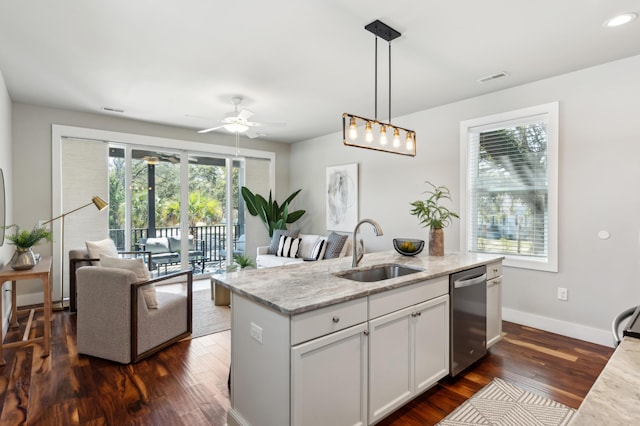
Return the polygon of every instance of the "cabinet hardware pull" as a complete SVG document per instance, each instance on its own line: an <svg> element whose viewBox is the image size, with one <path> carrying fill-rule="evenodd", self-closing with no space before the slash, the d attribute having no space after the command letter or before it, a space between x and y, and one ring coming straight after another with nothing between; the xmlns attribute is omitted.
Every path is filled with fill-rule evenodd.
<svg viewBox="0 0 640 426"><path fill-rule="evenodd" d="M364 330L364 332L363 332L365 336L368 336L369 334L369 330Z"/></svg>
<svg viewBox="0 0 640 426"><path fill-rule="evenodd" d="M341 319L337 316L334 316L332 319L332 320L334 323L338 323L340 320Z"/></svg>

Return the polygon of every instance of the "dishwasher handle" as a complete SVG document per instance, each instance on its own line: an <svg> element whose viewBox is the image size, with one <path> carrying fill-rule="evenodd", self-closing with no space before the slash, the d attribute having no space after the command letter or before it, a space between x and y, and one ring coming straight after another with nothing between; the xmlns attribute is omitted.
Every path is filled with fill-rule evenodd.
<svg viewBox="0 0 640 426"><path fill-rule="evenodd" d="M454 281L454 289L467 287L479 284L486 282L486 273L483 275L471 278L458 280Z"/></svg>

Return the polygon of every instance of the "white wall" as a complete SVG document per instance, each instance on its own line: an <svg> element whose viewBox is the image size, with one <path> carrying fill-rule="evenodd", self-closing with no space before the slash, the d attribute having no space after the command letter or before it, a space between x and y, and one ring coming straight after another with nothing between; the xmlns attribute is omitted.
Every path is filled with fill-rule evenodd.
<svg viewBox="0 0 640 426"><path fill-rule="evenodd" d="M370 217L379 221L384 231L384 237L375 237L372 231L365 228L361 231L368 251L390 250L393 237L417 237L427 240L427 233L409 213L409 202L421 197L425 180L450 187L454 199L453 210L459 212L459 121L555 101L560 102L559 193L559 273L551 273L505 267L503 304L505 319L604 344L611 344L609 325L614 316L623 309L640 303L640 128L637 121L640 110L640 55L580 71L427 110L393 120L397 124L417 131L417 157L411 158L342 146L341 132L295 144L291 152L291 189L302 188L299 204L309 212L300 225L305 232L325 233L325 203L324 176L326 166L359 162L359 184L360 219ZM445 230L445 251L452 252L459 249L459 221ZM565 302L556 299L557 287L568 287L569 300ZM598 239L597 232L606 229L612 236L607 240ZM341 117L336 117L336 131L340 128Z"/></svg>
<svg viewBox="0 0 640 426"><path fill-rule="evenodd" d="M209 143L217 145L235 146L235 136L215 133L199 134L195 130L161 125L130 120L115 116L79 112L18 103L12 103L12 110L14 179L16 189L14 193L13 216L21 227L31 227L40 219L52 218L52 189L51 185L52 171L51 125L56 124L188 141ZM281 197L289 193L289 144L266 142L253 139L240 138L241 147L276 152L276 193ZM31 300L31 295L41 292L41 284L35 281L20 286L18 303L22 299ZM44 255L52 255L52 243L42 243L37 246L37 251Z"/></svg>
<svg viewBox="0 0 640 426"><path fill-rule="evenodd" d="M0 167L3 171L5 183L5 203L6 224L11 224L13 219L12 212L13 201L12 152L11 108L11 100L7 91L2 73L0 71ZM2 325L2 335L0 338L5 335L8 323L9 312L11 304L11 294L4 289L11 289L11 282L6 282L1 286L0 291L1 292L0 301L2 305L2 318L0 318ZM14 247L5 240L4 244L0 248L0 268L8 263L14 251ZM0 226L5 225L0 222Z"/></svg>

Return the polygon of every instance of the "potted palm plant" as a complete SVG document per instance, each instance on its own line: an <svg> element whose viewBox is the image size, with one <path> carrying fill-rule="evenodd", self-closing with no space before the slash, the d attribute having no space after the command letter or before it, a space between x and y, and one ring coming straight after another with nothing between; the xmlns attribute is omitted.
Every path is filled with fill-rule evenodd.
<svg viewBox="0 0 640 426"><path fill-rule="evenodd" d="M12 244L16 246L16 250L10 262L11 267L15 270L25 270L33 268L38 263L32 250L32 247L38 244L41 240L52 241L52 233L46 229L36 226L31 230L20 230L19 225L11 225L4 228L9 229L14 228L13 234L6 235L6 239Z"/></svg>
<svg viewBox="0 0 640 426"><path fill-rule="evenodd" d="M413 207L411 214L416 216L419 220L423 227L430 228L429 241L429 255L434 256L444 256L444 239L443 228L451 224L452 218L459 218L458 214L449 210L447 207L440 205L441 200L447 199L451 201L450 190L444 186L437 186L428 181L425 182L431 187L424 193L428 195L425 200L417 200L409 204Z"/></svg>
<svg viewBox="0 0 640 426"><path fill-rule="evenodd" d="M297 196L301 189L293 192L280 206L273 197L270 190L268 200L261 195L252 193L246 186L241 187L241 193L246 205L248 212L253 216L259 216L267 229L271 238L273 235L273 231L277 229L287 229L286 225L294 222L301 218L304 214L306 210L289 211L289 206L293 199Z"/></svg>

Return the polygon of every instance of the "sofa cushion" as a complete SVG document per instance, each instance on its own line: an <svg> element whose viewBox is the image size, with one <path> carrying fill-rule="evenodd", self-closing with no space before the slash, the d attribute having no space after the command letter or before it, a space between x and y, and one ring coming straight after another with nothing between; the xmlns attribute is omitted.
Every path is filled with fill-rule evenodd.
<svg viewBox="0 0 640 426"><path fill-rule="evenodd" d="M299 230L278 230L273 231L272 239L268 250L268 254L276 254L277 252L280 241L280 237L283 235L293 237L298 237L299 233Z"/></svg>
<svg viewBox="0 0 640 426"><path fill-rule="evenodd" d="M300 246L298 253L298 257L305 259L312 259L312 252L316 244L321 238L319 235L307 234L299 234L299 238L301 239Z"/></svg>
<svg viewBox="0 0 640 426"><path fill-rule="evenodd" d="M280 242L277 251L276 256L281 257L296 258L299 250L301 238L296 238L284 235L280 236Z"/></svg>
<svg viewBox="0 0 640 426"><path fill-rule="evenodd" d="M327 238L327 246L324 257L326 259L335 258L339 257L346 242L348 237L347 235L341 235L334 232L331 232Z"/></svg>
<svg viewBox="0 0 640 426"><path fill-rule="evenodd" d="M313 248L312 249L310 258L314 259L315 260L323 259L325 254L327 245L327 241L326 238L320 237L316 242Z"/></svg>
<svg viewBox="0 0 640 426"><path fill-rule="evenodd" d="M129 258L123 258L100 255L100 266L113 268L124 269L134 272L136 275L138 282L145 281L150 279L150 274L148 269L142 258L137 258L133 259ZM159 305L156 292L155 283L142 287L142 293L148 309L158 309Z"/></svg>

